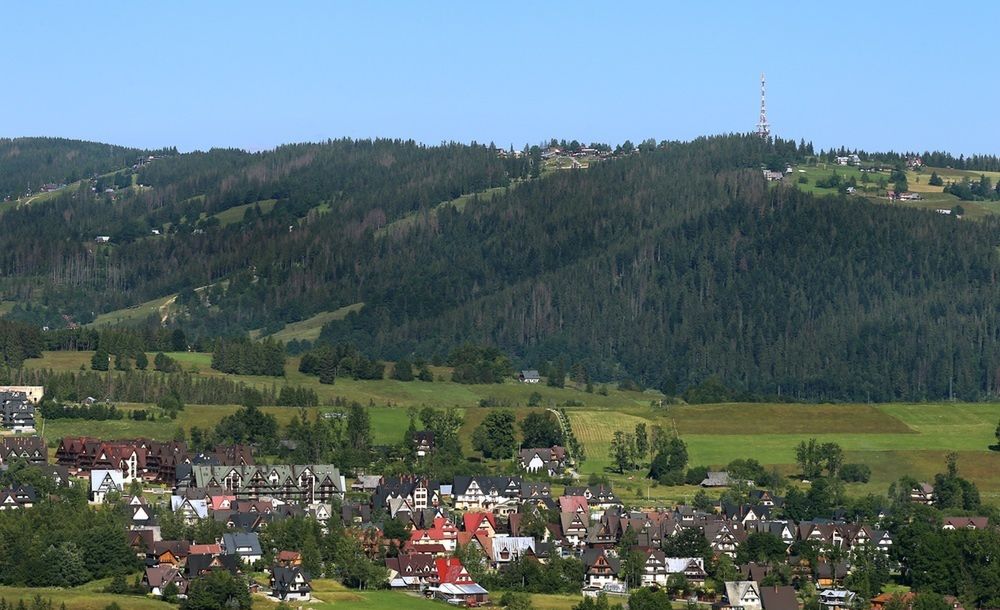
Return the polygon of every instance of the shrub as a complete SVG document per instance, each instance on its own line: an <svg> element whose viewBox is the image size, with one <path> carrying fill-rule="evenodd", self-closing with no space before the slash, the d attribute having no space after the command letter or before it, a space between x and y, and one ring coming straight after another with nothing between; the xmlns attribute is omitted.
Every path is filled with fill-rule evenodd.
<svg viewBox="0 0 1000 610"><path fill-rule="evenodd" d="M868 465L855 463L843 464L839 472L840 479L846 482L858 482L865 483L869 481L871 476L871 469Z"/></svg>

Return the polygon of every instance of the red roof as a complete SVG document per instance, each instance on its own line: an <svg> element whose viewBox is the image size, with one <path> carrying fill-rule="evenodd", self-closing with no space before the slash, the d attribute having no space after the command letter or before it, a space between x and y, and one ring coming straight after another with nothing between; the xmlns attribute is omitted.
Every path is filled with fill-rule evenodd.
<svg viewBox="0 0 1000 610"><path fill-rule="evenodd" d="M442 517L435 517L433 528L427 529L418 529L411 532L410 541L419 541L423 539L438 541L444 540L457 539L458 530L451 522Z"/></svg>
<svg viewBox="0 0 1000 610"><path fill-rule="evenodd" d="M436 560L436 565L440 583L463 584L475 584L459 559L455 557L445 559L440 558Z"/></svg>
<svg viewBox="0 0 1000 610"><path fill-rule="evenodd" d="M491 513L483 512L472 512L464 514L463 518L464 526L464 531L469 532L475 532L481 529L486 529L486 525L482 522L487 521L491 529L495 532L496 528L495 516Z"/></svg>
<svg viewBox="0 0 1000 610"><path fill-rule="evenodd" d="M559 497L560 511L570 513L580 512L587 513L589 510L589 504L586 497L582 496L564 496Z"/></svg>

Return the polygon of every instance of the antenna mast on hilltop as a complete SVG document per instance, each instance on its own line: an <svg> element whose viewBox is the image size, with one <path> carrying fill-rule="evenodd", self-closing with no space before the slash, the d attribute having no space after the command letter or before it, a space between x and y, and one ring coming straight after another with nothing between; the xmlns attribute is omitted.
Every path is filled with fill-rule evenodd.
<svg viewBox="0 0 1000 610"><path fill-rule="evenodd" d="M770 127L767 120L766 113L765 82L765 76L763 72L761 75L761 100L759 121L757 125L757 135L763 139L767 139L770 135Z"/></svg>

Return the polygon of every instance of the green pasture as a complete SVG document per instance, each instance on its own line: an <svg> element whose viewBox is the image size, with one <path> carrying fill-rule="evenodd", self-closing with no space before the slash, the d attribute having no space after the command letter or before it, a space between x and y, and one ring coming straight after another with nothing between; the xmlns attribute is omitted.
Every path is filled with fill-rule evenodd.
<svg viewBox="0 0 1000 610"><path fill-rule="evenodd" d="M315 610L344 610L358 608L364 610L397 610L401 608L420 610L428 610L446 608L446 604L429 600L409 593L385 590L362 590L348 589L338 582L327 579L317 579L312 581L313 591L313 601L302 606ZM261 595L255 595L254 600L254 608L274 609L277 604ZM292 603L292 607L299 607L298 603Z"/></svg>
<svg viewBox="0 0 1000 610"><path fill-rule="evenodd" d="M926 167L918 171L910 170L906 172L909 191L921 194L921 199L912 201L892 201L891 204L925 210L950 209L959 204L965 209L965 217L973 219L992 214L1000 214L1000 202L980 201L962 201L954 195L943 192L943 186L934 186L927 184L933 172L937 172L945 182L959 181L964 178L977 179L985 173L995 184L1000 178L1000 172L983 172ZM863 174L858 166L844 166L826 163L821 163L813 166L807 165L794 166L794 173L786 175L785 182L796 186L802 190L821 195L837 193L836 189L816 187L816 182L824 180L836 173L846 181L853 177L857 183L856 195L870 198L873 202L890 203L885 197L885 190L893 186L890 182L885 189L877 186L879 179L884 178L889 181L890 172L871 173ZM869 176L870 182L866 184L861 180L864 175ZM800 175L806 177L807 183L798 183Z"/></svg>
<svg viewBox="0 0 1000 610"><path fill-rule="evenodd" d="M307 410L309 416L341 409L332 405L339 399L368 407L377 444L399 443L409 423L409 407L459 407L465 419L460 435L467 452L472 456L471 434L493 408L478 406L483 399L513 410L518 421L533 411L565 405L574 431L588 455L579 470L583 477L595 472L609 476L627 502L688 500L697 490L693 488L658 486L643 479L644 471L622 475L612 472L608 451L615 431L633 432L639 422L677 434L688 444L689 464L721 467L736 458L753 458L795 480L795 446L810 438L841 444L849 462L867 463L873 471L870 483L848 485L849 494L884 493L891 482L907 474L926 480L943 471L946 453L958 452L960 473L977 483L986 499L1000 499L1000 452L989 451L1000 414L1000 404L979 403L871 404L781 404L747 403L658 406L660 395L650 392L628 392L609 387L607 394L588 393L576 387L555 388L542 384L527 385L511 381L503 384L469 385L450 382L450 369L433 367L435 382L340 379L330 385L319 384L317 378L298 373L298 357L288 360L285 378L227 375L211 369L211 354L178 352L168 354L197 375L225 377L259 388L279 390L285 384L314 388L322 406ZM188 405L177 420L161 419L154 422L54 420L43 423L45 436L50 440L69 434L86 434L108 438L125 437L173 438L179 427L209 429L238 408L234 405ZM45 352L42 358L28 360L25 366L69 370L88 368L92 352ZM264 407L284 425L300 412L296 407ZM526 406L536 392L540 402L535 408ZM150 408L146 405L122 405L124 409Z"/></svg>
<svg viewBox="0 0 1000 610"><path fill-rule="evenodd" d="M259 206L262 214L266 214L270 212L278 201L274 199L268 199L251 203L235 206L214 214L213 217L219 220L221 226L225 226L242 221L247 210L255 206Z"/></svg>
<svg viewBox="0 0 1000 610"><path fill-rule="evenodd" d="M299 357L288 358L284 378L262 376L230 375L211 369L211 354L192 352L168 352L169 356L180 362L185 370L194 371L203 376L224 377L260 388L278 388L284 385L309 387L316 391L321 404L331 403L337 398L367 404L402 406L468 407L478 405L482 399L494 399L502 405L511 407L526 406L534 392L541 397L540 406L552 407L575 401L587 407L610 408L649 406L650 401L661 398L660 393L623 391L609 385L607 395L586 392L569 384L565 388L556 388L541 384L523 384L511 380L501 384L458 384L450 381L451 371L445 367L430 367L436 381L430 382L417 381L405 382L390 379L374 380L358 380L342 377L329 385L320 384L317 377L298 372ZM25 368L46 368L78 371L82 367L89 369L93 351L57 351L43 353L43 357L26 361ZM148 353L150 363L156 354Z"/></svg>
<svg viewBox="0 0 1000 610"><path fill-rule="evenodd" d="M268 335L272 338L286 343L293 340L302 340L314 341L319 338L323 326L331 321L344 319L350 312L359 312L365 303L355 303L332 311L322 312L304 320L287 324L278 332ZM258 329L250 333L252 338L259 338L262 334Z"/></svg>
<svg viewBox="0 0 1000 610"><path fill-rule="evenodd" d="M176 610L177 606L148 597L112 594L99 592L92 582L75 588L35 588L0 586L0 597L10 603L22 599L28 607L37 594L46 600L52 599L54 607L59 608L64 603L67 610L103 610L112 603L117 603L120 608L131 610ZM103 586L107 581L97 581Z"/></svg>
<svg viewBox="0 0 1000 610"><path fill-rule="evenodd" d="M167 312L177 295L173 294L148 301L132 307L117 310L98 315L93 322L85 326L92 327L110 326L121 324L135 324L143 322L152 315L162 318Z"/></svg>
<svg viewBox="0 0 1000 610"><path fill-rule="evenodd" d="M469 202L477 200L484 201L489 201L497 196L506 192L508 187L500 186L473 193L462 195L454 199L439 203L427 213L434 216L437 211L447 206L451 206L460 211L464 209ZM411 229L417 222L423 212L413 212L395 220L377 231L375 236L382 237L390 236L399 232ZM512 184L510 189L517 185Z"/></svg>
<svg viewBox="0 0 1000 610"><path fill-rule="evenodd" d="M676 431L687 444L691 465L721 467L736 458L752 458L791 477L796 473L795 448L799 442L810 438L841 444L847 455L847 461L865 463L873 469L870 483L848 485L850 494L885 493L890 483L907 474L925 480L944 470L946 453L957 452L960 473L977 483L986 498L1000 498L1000 453L989 451L1000 414L1000 404L930 403L926 404L844 405L738 404L669 406L663 409L629 410L612 414L590 409L572 409L567 411L576 436L584 444L588 457L581 469L582 473L610 473L613 480L629 489L624 496L639 499L645 498L647 484L637 479L611 473L611 461L607 456L615 430L633 432L636 422ZM696 489L654 487L650 497L675 498L693 495Z"/></svg>

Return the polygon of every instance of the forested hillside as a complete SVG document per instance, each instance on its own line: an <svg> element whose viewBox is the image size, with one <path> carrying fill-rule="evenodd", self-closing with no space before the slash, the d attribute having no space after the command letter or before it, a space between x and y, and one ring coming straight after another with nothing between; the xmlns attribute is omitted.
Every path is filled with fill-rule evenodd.
<svg viewBox="0 0 1000 610"><path fill-rule="evenodd" d="M45 183L66 184L83 179L132 166L139 157L151 153L136 149L105 144L57 138L0 138L0 199L21 197L30 189L36 193Z"/></svg>
<svg viewBox="0 0 1000 610"><path fill-rule="evenodd" d="M96 314L175 294L168 314L154 316L148 323L183 329L191 339L273 332L288 323L359 302L364 308L324 327L321 342L357 345L368 358L438 357L469 341L496 345L527 367L550 361L583 365L596 379L633 379L675 394L708 381L716 400L750 395L818 399L880 400L994 396L1000 384L1000 330L995 315L1000 227L995 221L972 222L853 199L818 199L789 187L768 188L759 170L800 159L812 146L738 135L662 144L582 169L543 173L539 148L503 158L493 146L452 144L429 147L406 141L338 141L286 146L262 154L222 149L156 159L138 170L136 189L123 189L112 198L84 187L0 216L0 286L5 300L15 300L11 317L55 327L91 321ZM94 244L94 235L110 235L110 244ZM462 205L441 205L461 197Z"/></svg>

